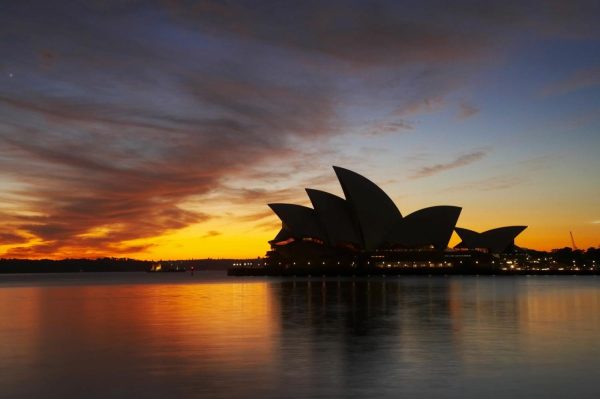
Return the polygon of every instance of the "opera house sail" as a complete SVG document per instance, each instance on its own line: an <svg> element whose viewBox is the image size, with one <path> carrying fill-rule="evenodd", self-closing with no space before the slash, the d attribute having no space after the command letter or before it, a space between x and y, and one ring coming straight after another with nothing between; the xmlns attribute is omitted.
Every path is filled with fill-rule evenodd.
<svg viewBox="0 0 600 399"><path fill-rule="evenodd" d="M495 253L504 252L513 248L514 246L514 239L528 226L506 226L485 231L485 232L480 233L464 228L455 228L455 230L462 240L463 241L456 246L459 248L469 248L467 249L483 248Z"/></svg>
<svg viewBox="0 0 600 399"><path fill-rule="evenodd" d="M374 250L380 247L383 243L385 236L397 220L401 220L402 215L388 195L375 184L366 178L356 173L346 169L334 166L334 170L337 176L345 196L362 236L362 243L365 250Z"/></svg>
<svg viewBox="0 0 600 399"><path fill-rule="evenodd" d="M456 227L462 209L458 206L442 205L424 208L404 216L389 196L376 184L360 174L334 165L334 170L344 194L343 198L327 192L310 188L305 189L313 208L299 205L277 203L268 205L281 221L281 229L270 243L271 247L267 260L283 267L295 265L348 265L353 267L394 266L439 265L443 266L472 259L478 259L485 254L491 259L507 252L518 250L514 243L515 239L527 226L512 226L496 228L480 233L468 229ZM453 248L447 247L455 231L461 241Z"/></svg>

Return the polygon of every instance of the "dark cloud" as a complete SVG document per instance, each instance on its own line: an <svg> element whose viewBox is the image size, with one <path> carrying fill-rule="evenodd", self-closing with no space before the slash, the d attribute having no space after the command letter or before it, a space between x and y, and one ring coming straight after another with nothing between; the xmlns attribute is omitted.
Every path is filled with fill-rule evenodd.
<svg viewBox="0 0 600 399"><path fill-rule="evenodd" d="M284 1L228 2L214 1L180 1L174 14L182 20L208 33L217 34L223 32L300 50L320 53L361 65L371 65L380 63L451 62L464 58L472 58L491 44L512 39L511 34L528 32L547 35L580 36L585 37L596 36L600 31L593 18L598 15L599 7L595 1L552 1L541 4L537 2L507 1L495 3L484 3L477 1L459 1L455 2L435 1L336 1L324 3L314 0L299 2Z"/></svg>
<svg viewBox="0 0 600 399"><path fill-rule="evenodd" d="M15 233L11 231L0 231L0 245L17 244L24 243L28 241L29 240L25 237L17 233Z"/></svg>
<svg viewBox="0 0 600 399"><path fill-rule="evenodd" d="M439 163L429 166L422 167L413 173L410 177L413 179L428 177L449 170L465 166L471 164L480 160L487 155L487 151L483 150L480 150L460 155L450 162L443 163Z"/></svg>

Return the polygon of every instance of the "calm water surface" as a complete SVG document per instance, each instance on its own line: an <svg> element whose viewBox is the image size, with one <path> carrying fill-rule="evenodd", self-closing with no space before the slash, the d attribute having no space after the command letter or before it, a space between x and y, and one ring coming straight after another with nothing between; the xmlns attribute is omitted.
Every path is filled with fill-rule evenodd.
<svg viewBox="0 0 600 399"><path fill-rule="evenodd" d="M378 278L355 280L229 278L219 273L204 273L192 276L181 274L93 274L0 276L0 398L301 398L418 397L441 398L600 398L600 277L466 277Z"/></svg>

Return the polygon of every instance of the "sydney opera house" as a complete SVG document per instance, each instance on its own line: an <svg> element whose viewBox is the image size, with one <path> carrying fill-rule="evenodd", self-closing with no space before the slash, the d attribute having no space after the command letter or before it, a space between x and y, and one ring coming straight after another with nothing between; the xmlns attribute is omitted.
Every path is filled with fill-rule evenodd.
<svg viewBox="0 0 600 399"><path fill-rule="evenodd" d="M313 208L294 204L274 203L268 205L281 220L282 226L275 238L270 241L271 249L267 254L268 264L285 267L318 265L325 266L333 264L343 267L451 267L460 263L477 263L481 260L490 261L517 250L514 240L527 226L500 227L480 233L468 229L456 227L461 211L461 207L444 205L425 208L404 216L386 193L372 181L350 170L333 166L345 198L315 189L306 189ZM453 248L447 248L454 231L462 241Z"/></svg>

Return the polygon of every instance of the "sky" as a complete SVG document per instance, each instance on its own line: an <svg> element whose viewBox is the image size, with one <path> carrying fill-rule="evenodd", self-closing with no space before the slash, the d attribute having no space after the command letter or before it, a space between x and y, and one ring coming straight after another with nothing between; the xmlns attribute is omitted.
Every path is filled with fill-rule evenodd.
<svg viewBox="0 0 600 399"><path fill-rule="evenodd" d="M431 205L455 205L463 208L457 226L481 231L505 225L528 225L516 242L520 246L544 250L571 245L571 230L580 249L600 245L600 3L596 1L282 1L152 1L148 0L22 1L0 3L0 257L47 258L115 256L147 259L234 258L263 256L281 223L265 204L272 202L310 204L303 188L312 187L343 195L331 166L345 167L368 177L388 193L404 215Z"/></svg>

